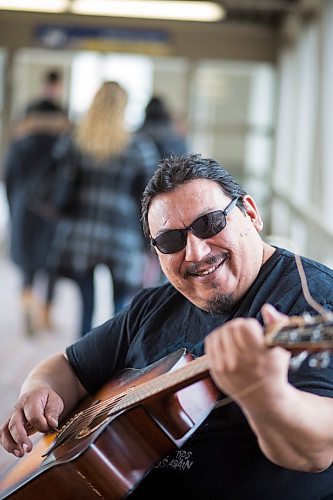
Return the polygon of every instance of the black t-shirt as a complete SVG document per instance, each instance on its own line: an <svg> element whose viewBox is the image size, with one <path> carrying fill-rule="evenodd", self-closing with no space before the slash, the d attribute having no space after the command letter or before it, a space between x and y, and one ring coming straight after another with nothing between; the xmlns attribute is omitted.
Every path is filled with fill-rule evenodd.
<svg viewBox="0 0 333 500"><path fill-rule="evenodd" d="M254 317L262 321L260 310L265 302L271 303L280 311L290 315L314 312L305 300L293 254L278 247L272 257L263 265L257 278L242 300L227 314L214 316L196 307L169 284L139 292L129 307L67 349L68 358L77 376L88 391L93 393L112 377L114 373L125 367L142 368L183 346L197 357L203 354L203 341L206 335L216 327L235 317ZM303 473L285 469L271 463L262 453L256 439L239 407L233 403L213 411L182 448L162 459L141 483L130 497L135 498L154 499L175 498L240 500L244 499L277 500L320 500L333 498L333 467L321 473ZM311 368L305 361L297 371L290 371L289 378L291 383L302 390L333 397L333 362L326 368ZM316 262L303 258L303 264L312 296L329 310L333 310L333 271Z"/></svg>

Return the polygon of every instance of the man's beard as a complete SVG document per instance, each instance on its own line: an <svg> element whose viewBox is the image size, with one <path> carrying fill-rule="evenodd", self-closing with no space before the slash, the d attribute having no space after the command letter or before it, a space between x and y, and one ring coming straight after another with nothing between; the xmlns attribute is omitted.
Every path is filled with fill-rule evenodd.
<svg viewBox="0 0 333 500"><path fill-rule="evenodd" d="M217 293L214 297L208 300L206 304L206 311L213 315L217 315L226 313L231 311L236 302L232 294L227 294Z"/></svg>

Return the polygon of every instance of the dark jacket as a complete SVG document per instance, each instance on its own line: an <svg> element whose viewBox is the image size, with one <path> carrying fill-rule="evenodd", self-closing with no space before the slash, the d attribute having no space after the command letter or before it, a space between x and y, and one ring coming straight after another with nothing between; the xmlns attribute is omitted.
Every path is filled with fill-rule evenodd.
<svg viewBox="0 0 333 500"><path fill-rule="evenodd" d="M159 152L161 159L172 155L181 155L187 153L187 146L185 138L180 134L176 132L171 122L160 120L146 120L140 129L143 132L148 135L154 142Z"/></svg>
<svg viewBox="0 0 333 500"><path fill-rule="evenodd" d="M146 247L140 220L141 197L146 184L156 168L159 159L157 151L151 140L143 134L135 134L127 148L118 156L99 164L91 157L77 150L70 137L62 137L56 146L58 162L63 158L63 162L76 161L79 170L70 210L58 223L52 247L48 261L50 270L58 274L70 277L79 274L83 274L93 269L99 264L106 264L111 270L113 279L130 293L134 292L142 286Z"/></svg>
<svg viewBox="0 0 333 500"><path fill-rule="evenodd" d="M5 172L5 181L10 213L10 253L13 260L22 270L32 273L45 267L45 261L55 225L33 209L32 204L34 197L36 185L45 177L45 173L52 167L51 152L54 145L60 134L69 128L69 121L63 113L39 113L35 112L27 115L17 126L7 152L4 168Z"/></svg>

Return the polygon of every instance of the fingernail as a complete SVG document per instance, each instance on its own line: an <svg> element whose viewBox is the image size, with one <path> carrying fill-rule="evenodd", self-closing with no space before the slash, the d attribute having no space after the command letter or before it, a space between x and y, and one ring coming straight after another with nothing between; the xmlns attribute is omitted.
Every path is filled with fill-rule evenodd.
<svg viewBox="0 0 333 500"><path fill-rule="evenodd" d="M13 453L16 457L20 457L21 456L21 452L17 449L15 449L14 448Z"/></svg>

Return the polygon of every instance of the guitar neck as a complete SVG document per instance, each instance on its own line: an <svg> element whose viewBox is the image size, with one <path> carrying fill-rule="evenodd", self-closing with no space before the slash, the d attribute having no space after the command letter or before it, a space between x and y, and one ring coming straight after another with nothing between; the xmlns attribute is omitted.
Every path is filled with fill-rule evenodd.
<svg viewBox="0 0 333 500"><path fill-rule="evenodd" d="M92 406L76 414L72 419L63 426L58 435L58 442L72 434L76 435L79 428L83 429L83 435L86 435L99 424L95 424L95 417L104 420L143 403L174 393L203 379L209 377L209 365L207 355L203 355L178 368L174 364L174 370L168 371L153 378L137 384L129 385L113 397L99 401ZM280 346L292 352L306 351L310 353L325 350L333 351L333 317L316 317L309 320L301 317L291 317L286 321L266 330L265 335L265 340L268 347Z"/></svg>
<svg viewBox="0 0 333 500"><path fill-rule="evenodd" d="M124 392L120 400L113 405L109 415L115 414L130 407L149 400L159 395L174 392L190 385L208 376L209 372L208 361L207 354L193 360L186 365L173 371L168 372L157 377L134 388Z"/></svg>
<svg viewBox="0 0 333 500"><path fill-rule="evenodd" d="M333 343L333 315L328 311L326 316L292 316L285 320L266 329L266 343L268 347L280 346L292 352L299 352L301 349L310 353L326 350L332 351Z"/></svg>
<svg viewBox="0 0 333 500"><path fill-rule="evenodd" d="M274 325L274 328L268 328L265 332L265 339L267 347L271 347L280 346L294 353L304 350L310 353L326 350L332 350L333 346L333 323L331 314L328 318L318 317L313 317L307 318L295 316L290 317L282 323ZM154 379L139 386L125 394L123 399L113 406L112 413L116 412L154 397L159 394L177 391L209 375L209 367L207 354L195 359L183 367L159 376Z"/></svg>

